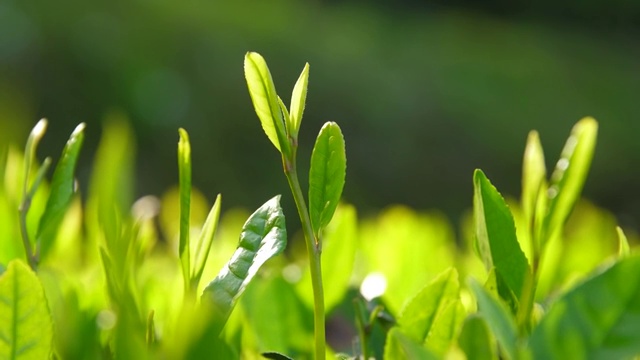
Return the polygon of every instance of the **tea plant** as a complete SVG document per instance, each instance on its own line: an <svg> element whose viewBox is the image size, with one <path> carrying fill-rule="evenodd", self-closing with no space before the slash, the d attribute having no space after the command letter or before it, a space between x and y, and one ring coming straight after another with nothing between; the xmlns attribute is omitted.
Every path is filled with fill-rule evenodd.
<svg viewBox="0 0 640 360"><path fill-rule="evenodd" d="M265 60L257 52L245 55L244 71L251 99L266 136L281 154L282 166L301 221L306 256L297 252L297 237L288 235L278 194L250 214L231 210L222 215L220 194L211 207L192 183L191 147L187 130L178 129L178 186L160 198L146 196L133 202L131 191L134 146L127 121L115 113L106 121L84 203L73 177L84 138L84 123L73 131L49 182L46 177L53 160L36 161L37 146L48 126L44 119L33 128L23 153L6 147L0 168L0 359L144 358L299 359L334 357L342 359L434 359L439 358L502 359L629 358L640 355L640 258L611 215L579 199L595 148L598 124L589 117L577 122L549 178L538 133L530 132L524 151L521 201L505 200L481 169L473 172L473 213L463 227L464 243L457 247L450 224L438 213L418 213L401 205L384 210L377 218L359 221L354 206L339 204L346 176L345 140L338 124L329 121L320 129L311 156L307 199L298 178L298 139L309 79L309 64L305 66L293 90L289 108L278 95ZM351 332L346 346L335 334L335 320Z"/></svg>

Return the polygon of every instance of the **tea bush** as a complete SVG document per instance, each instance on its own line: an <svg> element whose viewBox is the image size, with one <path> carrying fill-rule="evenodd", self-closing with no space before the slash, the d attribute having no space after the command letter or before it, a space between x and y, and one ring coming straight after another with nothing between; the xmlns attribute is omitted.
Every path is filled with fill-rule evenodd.
<svg viewBox="0 0 640 360"><path fill-rule="evenodd" d="M84 123L73 131L49 181L46 177L53 160L37 161L37 147L47 128L46 119L35 125L23 151L6 147L0 175L0 359L217 358L325 359L427 359L446 358L495 359L631 358L640 354L640 259L611 214L579 199L595 148L598 125L592 117L580 120L573 128L556 166L548 177L539 135L533 130L527 139L523 161L521 200L505 199L480 169L473 174L473 213L465 221L463 241L456 243L453 229L439 213L419 213L402 206L389 207L373 219L359 219L355 207L340 202L347 166L345 140L338 124L329 121L321 128L311 155L307 197L298 178L297 149L310 71L307 63L293 89L289 108L278 96L265 61L257 52L245 56L245 74L252 102L267 137L281 155L283 171L296 204L302 227L301 234L288 234L279 194L248 214L236 209L223 212L220 194L210 208L205 196L191 185L191 149L187 131L180 128L178 148L179 186L160 197L147 196L132 202L132 135L127 123L115 117L105 124L86 196L73 180L76 164L84 139Z"/></svg>

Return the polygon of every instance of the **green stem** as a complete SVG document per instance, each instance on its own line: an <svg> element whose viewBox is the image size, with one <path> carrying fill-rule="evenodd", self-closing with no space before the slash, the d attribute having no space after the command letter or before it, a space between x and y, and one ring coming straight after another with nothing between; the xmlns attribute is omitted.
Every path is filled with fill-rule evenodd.
<svg viewBox="0 0 640 360"><path fill-rule="evenodd" d="M311 224L310 218L304 197L298 179L295 161L295 151L291 162L283 158L284 171L286 176L294 198L303 228L309 258L314 300L314 323L315 345L315 360L325 360L325 330L324 307L324 301L321 266L321 249L319 241L315 238Z"/></svg>
<svg viewBox="0 0 640 360"><path fill-rule="evenodd" d="M33 252L33 250L29 238L27 227L27 214L29 210L31 202L31 197L25 193L21 204L19 208L19 214L21 235L26 256L29 264L32 270L36 270L37 263L37 259Z"/></svg>

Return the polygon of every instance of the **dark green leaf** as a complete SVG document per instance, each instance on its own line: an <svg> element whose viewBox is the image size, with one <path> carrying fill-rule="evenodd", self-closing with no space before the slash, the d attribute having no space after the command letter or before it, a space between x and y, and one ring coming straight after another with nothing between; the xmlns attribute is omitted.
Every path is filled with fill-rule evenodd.
<svg viewBox="0 0 640 360"><path fill-rule="evenodd" d="M504 200L497 190L489 181L481 170L476 170L474 174L474 214L476 234L478 249L487 269L494 267L498 273L518 298L521 296L526 276L530 270L525 256L521 249L517 239L513 217Z"/></svg>
<svg viewBox="0 0 640 360"><path fill-rule="evenodd" d="M472 315L465 320L457 343L467 356L468 359L487 360L492 360L496 358L493 342L491 335L484 319L476 315Z"/></svg>
<svg viewBox="0 0 640 360"><path fill-rule="evenodd" d="M267 359L280 360L293 360L293 359L287 356L280 353L274 352L266 352L262 353L262 356Z"/></svg>
<svg viewBox="0 0 640 360"><path fill-rule="evenodd" d="M470 279L469 284L476 298L478 306L478 313L484 319L495 336L504 352L506 359L516 359L516 345L517 337L516 326L513 319L503 304L498 299L493 296L481 285L473 279Z"/></svg>
<svg viewBox="0 0 640 360"><path fill-rule="evenodd" d="M549 203L548 212L544 222L545 235L542 241L547 241L561 229L579 198L590 167L596 143L598 124L593 118L588 117L579 121L573 128L550 179L550 185L548 191Z"/></svg>
<svg viewBox="0 0 640 360"><path fill-rule="evenodd" d="M219 221L221 204L221 196L219 193L206 219L199 237L198 246L195 254L192 281L196 287L201 278L210 250L211 246Z"/></svg>
<svg viewBox="0 0 640 360"><path fill-rule="evenodd" d="M179 128L178 158L180 197L180 231L179 252L185 288L186 290L190 283L190 223L191 189L191 149L188 134L185 129Z"/></svg>
<svg viewBox="0 0 640 360"><path fill-rule="evenodd" d="M640 354L640 256L633 255L621 260L616 264L585 281L564 295L553 304L531 336L530 344L535 359L557 359L578 358L601 359L625 359Z"/></svg>
<svg viewBox="0 0 640 360"><path fill-rule="evenodd" d="M297 135L299 130L305 107L308 83L309 71L309 64L306 63L295 85L292 93L290 109L291 113L290 118L290 122L288 126L289 131L292 138L297 139Z"/></svg>
<svg viewBox="0 0 640 360"><path fill-rule="evenodd" d="M311 166L309 176L309 209L311 221L314 233L317 239L321 231L331 220L340 199L345 182L346 170L346 158L344 138L338 125L333 122L327 122L321 129L316 141L311 158Z"/></svg>
<svg viewBox="0 0 640 360"><path fill-rule="evenodd" d="M249 52L245 55L244 68L245 76L249 92L256 112L261 122L264 131L269 139L278 150L286 154L288 147L288 143L285 126L280 108L276 91L272 78L267 65L264 59L260 54L253 52Z"/></svg>
<svg viewBox="0 0 640 360"><path fill-rule="evenodd" d="M287 238L284 215L280 206L280 196L278 195L267 202L254 212L243 226L238 248L232 257L219 273L215 279L206 287L202 296L204 302L212 305L216 314L217 322L224 323L247 285L260 268L267 260L283 251L286 246Z"/></svg>
<svg viewBox="0 0 640 360"><path fill-rule="evenodd" d="M16 359L48 359L51 353L53 336L52 321L42 285L34 272L24 263L20 260L12 260L0 278L0 358L12 360Z"/></svg>
<svg viewBox="0 0 640 360"><path fill-rule="evenodd" d="M437 357L428 350L421 344L413 340L402 332L400 328L394 327L389 331L385 345L384 355L384 359L422 360L426 360L437 359Z"/></svg>
<svg viewBox="0 0 640 360"><path fill-rule="evenodd" d="M84 139L84 132L85 124L82 123L75 128L64 148L60 159L54 172L51 184L49 197L38 227L37 238L41 246L41 253L44 256L50 247L56 231L70 203L75 192L74 185L74 174L78 158Z"/></svg>

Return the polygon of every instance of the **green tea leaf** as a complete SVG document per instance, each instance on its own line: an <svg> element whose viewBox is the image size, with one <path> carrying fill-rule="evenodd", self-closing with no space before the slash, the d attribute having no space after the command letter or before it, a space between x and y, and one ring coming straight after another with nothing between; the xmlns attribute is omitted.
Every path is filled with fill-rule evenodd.
<svg viewBox="0 0 640 360"><path fill-rule="evenodd" d="M219 193L204 223L198 242L194 260L194 264L192 277L193 287L197 286L200 281L210 250L214 235L216 231L220 216L221 200L221 196Z"/></svg>
<svg viewBox="0 0 640 360"><path fill-rule="evenodd" d="M449 302L456 301L459 297L459 293L458 272L453 268L449 268L433 280L430 284L425 287L412 299L407 304L399 317L398 322L404 333L418 343L424 343L430 333L438 315L442 312Z"/></svg>
<svg viewBox="0 0 640 360"><path fill-rule="evenodd" d="M527 260L521 249L517 239L513 217L503 198L497 190L489 181L481 170L476 170L474 174L474 213L476 237L479 251L487 269L494 267L501 277L518 298L521 296L525 279L530 270Z"/></svg>
<svg viewBox="0 0 640 360"><path fill-rule="evenodd" d="M470 315L465 321L458 339L458 344L467 356L468 359L487 360L492 360L496 358L495 350L490 332L483 318L477 315Z"/></svg>
<svg viewBox="0 0 640 360"><path fill-rule="evenodd" d="M223 324L230 314L238 299L242 294L245 288L259 269L267 260L283 251L286 246L287 238L284 215L280 206L280 196L278 195L268 201L253 213L244 225L240 236L239 247L228 262L210 284L206 287L202 296L204 302L211 304L216 312L217 321Z"/></svg>
<svg viewBox="0 0 640 360"><path fill-rule="evenodd" d="M472 278L469 280L469 285L476 298L478 306L478 314L484 319L498 341L507 359L516 359L516 347L517 335L515 322L504 305L496 298L489 293L485 288Z"/></svg>
<svg viewBox="0 0 640 360"><path fill-rule="evenodd" d="M546 169L544 155L542 147L540 143L539 136L536 131L531 131L528 136L523 162L522 185L522 204L525 220L525 224L528 234L537 233L541 220L536 215L540 213L537 209L541 197L546 195ZM536 239L533 238L529 240L537 247Z"/></svg>
<svg viewBox="0 0 640 360"><path fill-rule="evenodd" d="M256 112L261 122L264 131L269 139L279 151L285 154L288 153L288 143L286 130L273 81L267 65L264 59L260 54L253 52L249 52L245 55L244 68L245 76L249 92Z"/></svg>
<svg viewBox="0 0 640 360"><path fill-rule="evenodd" d="M43 214L40 221L36 238L41 246L41 253L43 257L47 252L51 245L56 231L70 203L75 192L74 185L74 174L78 158L84 139L84 132L85 124L81 122L72 133L63 150L62 155L58 163L54 172L51 184L49 197Z"/></svg>
<svg viewBox="0 0 640 360"><path fill-rule="evenodd" d="M564 295L553 304L531 336L530 345L535 359L555 359L578 358L601 359L616 359L631 358L640 353L640 256L633 255L621 260L612 266L588 279Z"/></svg>
<svg viewBox="0 0 640 360"><path fill-rule="evenodd" d="M425 346L435 354L442 357L446 354L457 337L466 314L464 307L459 299L452 300L454 301L449 301L437 315L425 342Z"/></svg>
<svg viewBox="0 0 640 360"><path fill-rule="evenodd" d="M274 352L265 352L261 354L262 356L263 357L267 359L280 360L291 360L293 359L289 357L280 353Z"/></svg>
<svg viewBox="0 0 640 360"><path fill-rule="evenodd" d="M417 360L426 360L437 359L437 357L424 347L424 346L402 333L401 328L395 327L388 332L384 352L384 359L394 359Z"/></svg>
<svg viewBox="0 0 640 360"><path fill-rule="evenodd" d="M309 209L312 227L317 240L322 229L330 222L332 218L341 196L345 181L346 171L346 163L345 142L341 131L338 125L333 122L327 122L321 129L316 141L311 158L311 164L309 176Z"/></svg>
<svg viewBox="0 0 640 360"><path fill-rule="evenodd" d="M596 143L598 124L593 118L588 117L581 120L574 126L551 176L548 192L549 202L547 215L544 221L545 236L541 239L545 242L557 234L566 221L576 203L579 198L590 167Z"/></svg>
<svg viewBox="0 0 640 360"><path fill-rule="evenodd" d="M179 128L178 158L180 197L180 230L179 253L184 281L185 289L188 289L190 282L190 211L191 189L191 149L188 134L185 129Z"/></svg>
<svg viewBox="0 0 640 360"><path fill-rule="evenodd" d="M44 135L46 131L48 122L43 118L36 124L30 133L25 148L24 161L24 165L23 192L22 190L23 195L30 191L30 187L28 183L30 178L29 175L36 158L36 153L37 147L40 141Z"/></svg>
<svg viewBox="0 0 640 360"><path fill-rule="evenodd" d="M625 257L629 255L630 251L628 240L622 229L618 226L617 225L616 230L618 235L619 243L619 249L618 253L619 257Z"/></svg>
<svg viewBox="0 0 640 360"><path fill-rule="evenodd" d="M37 276L26 264L19 260L15 260L10 262L6 270L0 278L0 359L49 359L52 349L53 332L51 317L43 288Z"/></svg>
<svg viewBox="0 0 640 360"><path fill-rule="evenodd" d="M308 83L309 71L309 64L306 63L295 85L292 93L290 109L291 111L290 122L288 126L289 132L293 139L297 139L298 132L300 127L305 107Z"/></svg>

